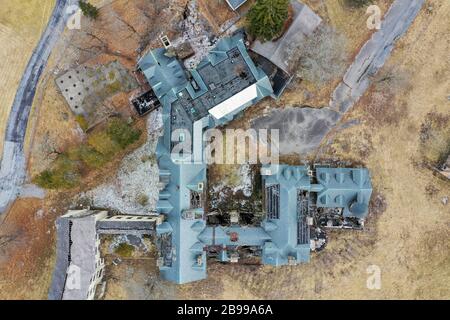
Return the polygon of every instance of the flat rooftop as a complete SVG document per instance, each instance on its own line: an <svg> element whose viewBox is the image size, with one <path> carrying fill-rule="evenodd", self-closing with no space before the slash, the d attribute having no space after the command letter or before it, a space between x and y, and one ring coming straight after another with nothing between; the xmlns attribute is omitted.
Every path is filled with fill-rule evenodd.
<svg viewBox="0 0 450 320"><path fill-rule="evenodd" d="M171 120L172 130L181 128L190 129L192 123L208 115L209 110L254 84L257 80L253 75L239 49L236 47L226 52L227 58L215 65L208 63L203 65L196 69L196 73L191 81L192 86L195 92L198 96L193 99L186 88L178 93L178 100L172 103L172 115Z"/></svg>

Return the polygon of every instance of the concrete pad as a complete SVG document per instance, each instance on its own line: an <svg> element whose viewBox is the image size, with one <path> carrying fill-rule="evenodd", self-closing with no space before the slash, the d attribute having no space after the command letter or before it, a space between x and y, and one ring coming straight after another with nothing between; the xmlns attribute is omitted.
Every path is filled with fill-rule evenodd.
<svg viewBox="0 0 450 320"><path fill-rule="evenodd" d="M31 184L28 184L23 186L20 192L20 195L18 195L22 198L31 198L44 199L46 192L45 190L35 185Z"/></svg>
<svg viewBox="0 0 450 320"><path fill-rule="evenodd" d="M322 140L335 125L340 120L341 116L338 112L329 108L316 109L307 107L303 108L297 107L290 107L283 109L276 109L264 116L252 121L252 128L257 129L278 129L280 136L280 155L288 155L297 154L304 156L317 148Z"/></svg>
<svg viewBox="0 0 450 320"><path fill-rule="evenodd" d="M318 15L307 6L296 1L292 1L292 5L294 13L293 21L289 28L280 39L273 41L262 42L258 40L254 42L251 49L255 52L271 61L271 62L284 71L289 74L293 74L296 63L295 61L291 61L291 48L301 46L304 41L305 37L310 36L314 31L321 24L322 20Z"/></svg>

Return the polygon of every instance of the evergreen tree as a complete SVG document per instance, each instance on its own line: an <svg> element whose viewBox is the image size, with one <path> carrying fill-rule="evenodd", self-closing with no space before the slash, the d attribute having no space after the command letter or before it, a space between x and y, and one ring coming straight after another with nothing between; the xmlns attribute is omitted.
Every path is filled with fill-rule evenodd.
<svg viewBox="0 0 450 320"><path fill-rule="evenodd" d="M98 17L99 12L97 8L93 5L86 1L80 0L79 2L79 6L82 12L85 16L90 18L95 19Z"/></svg>
<svg viewBox="0 0 450 320"><path fill-rule="evenodd" d="M366 5L367 5L373 1L370 0L346 0L346 4L351 7L358 8L362 7Z"/></svg>
<svg viewBox="0 0 450 320"><path fill-rule="evenodd" d="M282 31L284 24L288 17L289 11L289 0L258 0L250 10L247 16L248 24L248 30L250 34L259 39L265 41L269 41L280 34Z"/></svg>

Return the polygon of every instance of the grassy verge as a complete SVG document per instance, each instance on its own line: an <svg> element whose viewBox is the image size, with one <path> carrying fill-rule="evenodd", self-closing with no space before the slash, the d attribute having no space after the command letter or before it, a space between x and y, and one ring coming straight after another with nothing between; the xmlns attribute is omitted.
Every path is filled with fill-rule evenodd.
<svg viewBox="0 0 450 320"><path fill-rule="evenodd" d="M48 189L69 189L75 187L79 184L81 178L90 170L98 169L110 161L120 152L138 140L142 132L134 128L124 120L120 118L113 118L108 121L105 127L98 131L89 134L85 142L79 145L70 148L64 152L58 155L51 168L40 173L33 181L41 187Z"/></svg>

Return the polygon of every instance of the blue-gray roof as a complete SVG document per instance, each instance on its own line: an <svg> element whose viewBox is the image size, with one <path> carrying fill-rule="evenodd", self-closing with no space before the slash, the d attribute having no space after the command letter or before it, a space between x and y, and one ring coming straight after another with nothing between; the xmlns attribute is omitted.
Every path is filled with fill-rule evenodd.
<svg viewBox="0 0 450 320"><path fill-rule="evenodd" d="M230 7L234 10L235 10L245 3L248 0L226 0Z"/></svg>
<svg viewBox="0 0 450 320"><path fill-rule="evenodd" d="M206 257L203 250L190 250L200 241L196 238L206 225L203 219L203 209L197 209L197 212L201 214L196 218L190 220L182 218L183 212L190 209L190 192L188 185L200 182L206 183L206 165L202 164L193 164L189 163L181 164L175 164L170 157L170 153L165 153L159 156L160 177L169 181L160 194L160 198L157 204L157 208L158 212L165 214L167 218L166 221L171 227L161 231L171 233L172 241L172 262L171 266L162 266L161 271L162 277L176 283L186 283L206 278ZM202 255L202 267L196 266L198 255Z"/></svg>
<svg viewBox="0 0 450 320"><path fill-rule="evenodd" d="M271 241L266 244L263 249L263 263L277 266L287 264L289 255L295 257L297 262L309 262L309 257L310 247L309 242L306 244L298 244L298 236L297 232L298 224L298 216L297 199L299 190L311 190L311 184L308 174L309 167L304 166L299 166L295 167L286 165L281 165L277 166L271 166L272 175L263 176L265 186L274 185L279 185L279 210L280 214L278 219L266 219L263 223L263 225L271 237Z"/></svg>
<svg viewBox="0 0 450 320"><path fill-rule="evenodd" d="M318 181L324 188L318 193L317 202L317 207L335 207L344 208L344 217L350 217L363 218L367 215L368 209L368 205L372 191L372 187L368 170L366 169L344 168L317 168L316 172Z"/></svg>
<svg viewBox="0 0 450 320"><path fill-rule="evenodd" d="M297 262L309 262L310 244L299 240L301 232L309 233L306 222L302 216L303 208L307 211L311 203L310 197L305 197L305 201L300 201L299 192L317 193L317 200L315 204L317 207L344 208L343 217L365 218L367 214L372 188L368 170L363 168L327 168L319 167L315 168L317 183L311 183L312 178L308 173L310 167L302 166L274 165L265 167L269 173L263 177L265 187L273 185L279 186L279 217L273 218L268 217L263 221L263 226L273 240L266 242L263 248L263 263L274 265L280 265L287 264L289 256L295 257Z"/></svg>
<svg viewBox="0 0 450 320"><path fill-rule="evenodd" d="M171 134L174 129L186 129L192 135L193 123L201 119L207 119L202 122L201 130L232 120L235 114L253 103L273 93L269 79L263 71L255 66L248 53L244 44L242 34L222 39L195 70L185 71L180 62L175 58L167 56L167 52L163 49L154 50L140 60L139 65L163 106L163 114L164 134L158 143L157 150L160 178L165 186L160 193L157 210L166 215L167 221L156 228L160 238L160 246L164 256L160 268L162 276L166 279L178 283L184 283L206 278L206 254L203 249L205 243L201 242L199 235L206 227L202 208L195 209L196 214L187 219L186 212L191 210L190 196L192 192L200 192L199 184L206 184L206 164L187 161L175 161L171 156ZM257 85L258 96L252 101L241 106L233 113L223 119L216 119L209 115L208 110L253 84ZM194 141L202 145L203 141Z"/></svg>
<svg viewBox="0 0 450 320"><path fill-rule="evenodd" d="M262 246L267 241L272 238L265 232L263 228L259 227L246 227L236 226L228 227L214 226L212 227L208 227L200 234L199 239L206 245L213 246L211 245L220 246ZM234 239L229 235L236 234L238 238Z"/></svg>
<svg viewBox="0 0 450 320"><path fill-rule="evenodd" d="M231 37L222 39L217 44L215 48L211 50L204 60L200 62L197 68L193 70L185 70L180 62L175 57L168 57L165 49L155 49L141 59L138 64L161 103L163 107L166 131L165 143L168 147L170 141L170 133L177 129L187 130L193 139L192 129L193 123L203 118L208 117L212 127L223 124L231 120L236 114L265 97L273 95L273 89L268 77L260 68L256 67L248 53L244 43L243 35L239 33ZM237 106L234 111L222 118L214 118L209 111L223 102L240 93L252 85L256 86L257 95L249 102L243 101L241 105Z"/></svg>
<svg viewBox="0 0 450 320"><path fill-rule="evenodd" d="M178 88L184 87L187 83L187 77L179 61L174 57L168 57L166 54L166 50L162 48L159 48L152 51L141 59L139 62L139 66L143 72L156 95L160 99L166 95L175 93Z"/></svg>
<svg viewBox="0 0 450 320"><path fill-rule="evenodd" d="M311 205L309 197L300 198L300 191L317 194L317 207L344 207L344 215L361 218L366 215L371 192L370 177L366 169L344 169L316 168L317 179L313 180L307 166L269 165L270 173L263 178L265 187L276 186L279 193L279 216L268 216L259 227L232 226L228 227L206 226L203 208L192 208L191 196L201 192L206 183L206 163L202 157L196 163L189 157L174 158L171 154L172 149L171 134L176 129L185 129L195 139L193 143L203 151L202 130L228 122L239 112L262 98L273 95L273 89L267 75L253 63L245 47L242 35L238 34L230 38L222 39L195 70L186 71L176 59L167 57L165 49L156 49L138 62L163 107L164 134L158 142L157 153L162 188L156 210L166 216L166 221L156 228L160 253L159 266L163 278L181 284L206 278L206 248L212 246L220 248L219 260L229 261L229 254L242 245L262 248L262 263L278 266L294 262L308 262L310 254L309 231L302 208ZM257 86L255 98L240 105L223 118L218 119L209 114L209 110L253 85Z"/></svg>

